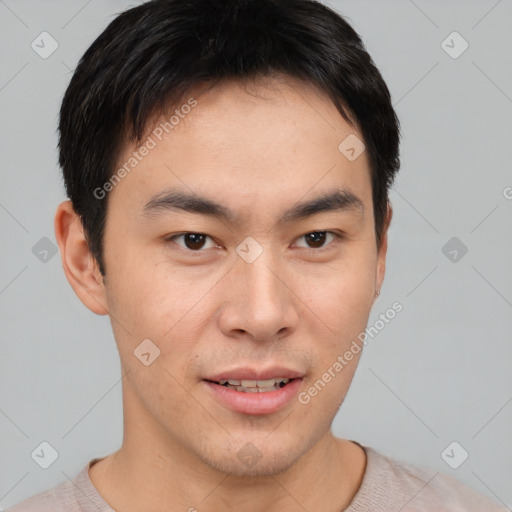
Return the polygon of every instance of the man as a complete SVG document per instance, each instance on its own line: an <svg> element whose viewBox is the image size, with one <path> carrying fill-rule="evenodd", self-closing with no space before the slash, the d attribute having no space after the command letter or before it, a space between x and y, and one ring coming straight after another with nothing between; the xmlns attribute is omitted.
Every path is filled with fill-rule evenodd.
<svg viewBox="0 0 512 512"><path fill-rule="evenodd" d="M61 107L59 152L69 200L57 207L55 230L67 279L86 308L111 319L123 371L124 439L119 451L88 463L73 483L68 482L17 505L11 511L182 511L435 511L448 510L495 511L506 510L448 476L392 459L354 441L334 437L330 427L352 381L362 349L361 335L384 279L388 229L393 213L387 194L399 167L399 126L386 85L354 30L335 11L310 0L158 0L130 9L115 19L86 52L75 71Z"/></svg>

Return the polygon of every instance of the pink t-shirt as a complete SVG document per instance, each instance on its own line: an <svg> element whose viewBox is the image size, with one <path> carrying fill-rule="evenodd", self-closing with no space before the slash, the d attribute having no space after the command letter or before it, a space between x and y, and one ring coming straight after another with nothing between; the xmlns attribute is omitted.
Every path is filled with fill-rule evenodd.
<svg viewBox="0 0 512 512"><path fill-rule="evenodd" d="M369 447L357 444L365 450L367 457L366 470L360 487L349 506L344 512L509 512L508 508L495 502L471 489L449 475L421 466L416 466L384 455ZM98 492L90 480L88 472L89 467L101 459L95 457L80 472L72 483L67 481L53 488L33 496L10 508L5 512L115 512Z"/></svg>

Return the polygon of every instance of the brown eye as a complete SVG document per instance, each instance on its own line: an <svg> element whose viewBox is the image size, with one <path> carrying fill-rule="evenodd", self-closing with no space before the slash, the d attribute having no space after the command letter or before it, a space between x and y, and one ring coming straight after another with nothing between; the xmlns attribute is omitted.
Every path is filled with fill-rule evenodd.
<svg viewBox="0 0 512 512"><path fill-rule="evenodd" d="M205 247L206 240L210 238L209 236L204 234L198 233L184 233L182 234L173 236L167 239L169 241L173 241L179 239L183 239L183 244L176 242L182 248L197 252Z"/></svg>
<svg viewBox="0 0 512 512"><path fill-rule="evenodd" d="M334 233L327 231L317 231L308 233L298 238L303 238L307 242L307 248L316 249L320 248L320 249L324 247L326 240L329 235L334 239L338 236Z"/></svg>
<svg viewBox="0 0 512 512"><path fill-rule="evenodd" d="M316 232L305 235L305 237L307 241L314 248L322 247L325 242L326 236L326 232Z"/></svg>

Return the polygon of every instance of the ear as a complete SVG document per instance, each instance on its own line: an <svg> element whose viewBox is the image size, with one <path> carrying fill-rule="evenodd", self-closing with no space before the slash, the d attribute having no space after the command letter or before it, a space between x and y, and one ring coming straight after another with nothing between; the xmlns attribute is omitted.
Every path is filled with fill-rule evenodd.
<svg viewBox="0 0 512 512"><path fill-rule="evenodd" d="M85 237L80 217L75 213L71 201L67 200L60 204L57 209L54 221L56 239L60 250L63 268L67 279L77 296L88 309L99 315L104 315L108 314L107 304L104 283L96 261L89 250L89 246Z"/></svg>
<svg viewBox="0 0 512 512"><path fill-rule="evenodd" d="M384 220L382 233L381 238L382 241L377 258L376 280L375 287L376 293L380 292L383 282L385 274L386 264L387 245L388 237L388 229L391 222L392 217L393 213L392 207L390 202L388 201L386 216ZM374 300L375 302L377 295Z"/></svg>

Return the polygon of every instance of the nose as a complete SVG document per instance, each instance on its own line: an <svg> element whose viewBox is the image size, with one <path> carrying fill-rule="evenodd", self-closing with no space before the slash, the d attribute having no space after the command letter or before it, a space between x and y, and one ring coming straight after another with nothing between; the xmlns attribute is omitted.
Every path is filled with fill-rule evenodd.
<svg viewBox="0 0 512 512"><path fill-rule="evenodd" d="M293 289L293 274L285 269L284 264L279 263L279 259L274 257L269 249L264 251L254 262L249 263L242 258L236 258L233 270L229 273L225 282L225 295L228 299L223 302L223 309L219 317L220 329L227 337L247 337L259 342L279 339L290 334L296 330L299 317L300 301Z"/></svg>

